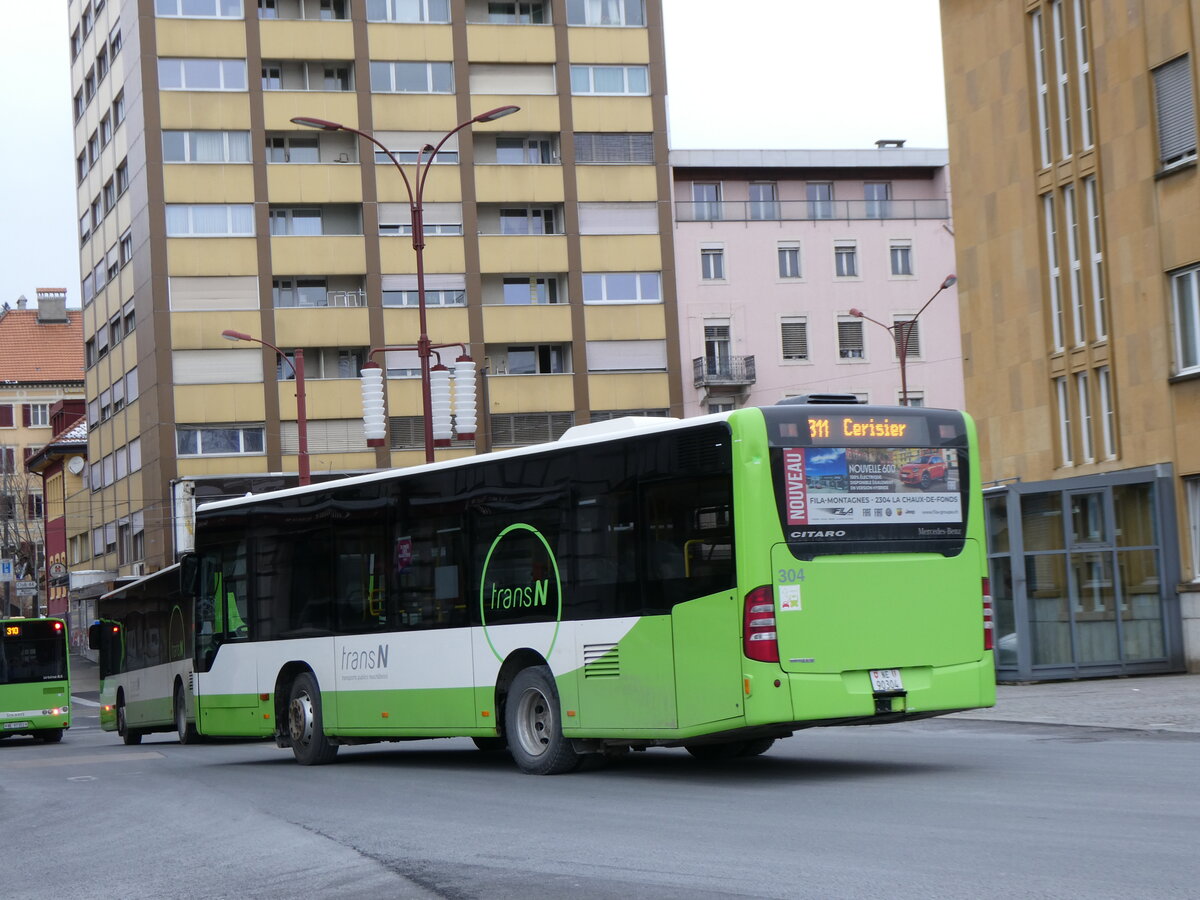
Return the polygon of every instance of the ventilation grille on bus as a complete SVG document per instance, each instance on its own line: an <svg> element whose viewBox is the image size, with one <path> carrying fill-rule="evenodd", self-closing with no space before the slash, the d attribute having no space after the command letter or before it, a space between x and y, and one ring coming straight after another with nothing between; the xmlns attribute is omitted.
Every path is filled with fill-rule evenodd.
<svg viewBox="0 0 1200 900"><path fill-rule="evenodd" d="M585 678L610 678L619 676L619 652L617 643L604 643L600 644L587 644L583 646Z"/></svg>

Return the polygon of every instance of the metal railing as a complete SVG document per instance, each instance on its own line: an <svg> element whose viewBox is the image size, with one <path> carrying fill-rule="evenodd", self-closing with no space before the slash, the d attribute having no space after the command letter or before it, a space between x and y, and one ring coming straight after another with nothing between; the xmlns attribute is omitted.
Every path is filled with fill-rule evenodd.
<svg viewBox="0 0 1200 900"><path fill-rule="evenodd" d="M682 222L721 221L741 222L752 221L884 220L891 219L949 219L949 208L947 199L893 199L889 200L844 200L816 201L800 200L778 201L679 201L675 202L676 220Z"/></svg>
<svg viewBox="0 0 1200 900"><path fill-rule="evenodd" d="M708 387L715 386L736 387L752 385L756 382L755 357L751 356L719 358L698 357L693 359L693 379L694 387Z"/></svg>

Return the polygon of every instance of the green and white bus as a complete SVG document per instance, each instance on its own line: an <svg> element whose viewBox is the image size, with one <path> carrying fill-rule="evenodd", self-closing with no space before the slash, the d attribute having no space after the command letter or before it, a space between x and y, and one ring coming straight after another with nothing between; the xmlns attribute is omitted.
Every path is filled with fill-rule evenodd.
<svg viewBox="0 0 1200 900"><path fill-rule="evenodd" d="M464 736L486 749L507 747L521 771L542 774L570 771L583 757L658 746L683 747L701 759L754 755L805 726L900 722L994 704L995 687L978 458L972 421L959 411L811 403L744 409L691 419L620 419L572 428L557 442L207 504L197 511L196 556L183 562L196 597L195 708L202 735L273 737L304 765L331 762L341 744ZM928 485L902 485L900 467L935 452L946 460L946 477Z"/></svg>
<svg viewBox="0 0 1200 900"><path fill-rule="evenodd" d="M146 733L176 731L182 744L196 740L195 716L191 690L194 650L194 595L182 591L179 563L129 583L99 597L97 608L98 621L89 628L89 646L99 651L101 726L105 731L116 731L127 745L138 744Z"/></svg>
<svg viewBox="0 0 1200 900"><path fill-rule="evenodd" d="M41 742L59 742L71 722L69 657L66 621L55 618L0 618L0 739L16 735L30 735Z"/></svg>

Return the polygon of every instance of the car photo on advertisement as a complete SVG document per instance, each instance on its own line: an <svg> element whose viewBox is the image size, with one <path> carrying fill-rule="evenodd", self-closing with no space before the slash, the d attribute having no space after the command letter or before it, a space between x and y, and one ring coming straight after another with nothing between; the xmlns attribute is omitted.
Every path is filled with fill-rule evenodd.
<svg viewBox="0 0 1200 900"><path fill-rule="evenodd" d="M918 457L917 461L901 465L899 473L900 482L907 485L918 485L923 489L928 489L934 481L946 481L947 467L944 457L939 454L926 454Z"/></svg>

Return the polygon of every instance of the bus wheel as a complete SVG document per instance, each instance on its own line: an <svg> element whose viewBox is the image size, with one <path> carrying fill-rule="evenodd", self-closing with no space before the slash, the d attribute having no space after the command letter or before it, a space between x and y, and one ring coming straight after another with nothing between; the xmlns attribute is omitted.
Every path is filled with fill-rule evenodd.
<svg viewBox="0 0 1200 900"><path fill-rule="evenodd" d="M726 743L685 745L685 750L696 759L703 761L725 761L743 755L748 743L744 740Z"/></svg>
<svg viewBox="0 0 1200 900"><path fill-rule="evenodd" d="M551 671L547 666L535 666L521 670L514 679L509 689L505 712L505 728L510 752L519 769L524 773L545 775L566 773L576 768L580 760L570 741L562 735L559 698Z"/></svg>
<svg viewBox="0 0 1200 900"><path fill-rule="evenodd" d="M296 761L303 765L319 765L333 762L339 747L329 741L323 731L320 693L314 676L307 672L298 676L292 684L288 708L288 725L291 744Z"/></svg>
<svg viewBox="0 0 1200 900"><path fill-rule="evenodd" d="M197 743L198 736L195 724L187 721L185 696L182 686L177 684L174 695L174 717L179 743L184 744Z"/></svg>
<svg viewBox="0 0 1200 900"><path fill-rule="evenodd" d="M122 698L117 707L117 730L125 745L135 745L140 744L142 737L142 733L135 729L128 728L126 708Z"/></svg>
<svg viewBox="0 0 1200 900"><path fill-rule="evenodd" d="M507 747L507 743L505 739L501 737L474 737L472 739L478 750L485 752L496 752L505 750Z"/></svg>
<svg viewBox="0 0 1200 900"><path fill-rule="evenodd" d="M56 743L61 741L63 736L63 729L59 728L49 729L37 732L35 735L36 740L47 743Z"/></svg>
<svg viewBox="0 0 1200 900"><path fill-rule="evenodd" d="M747 741L741 751L738 755L744 757L751 757L761 755L769 750L775 742L776 738L760 738Z"/></svg>

